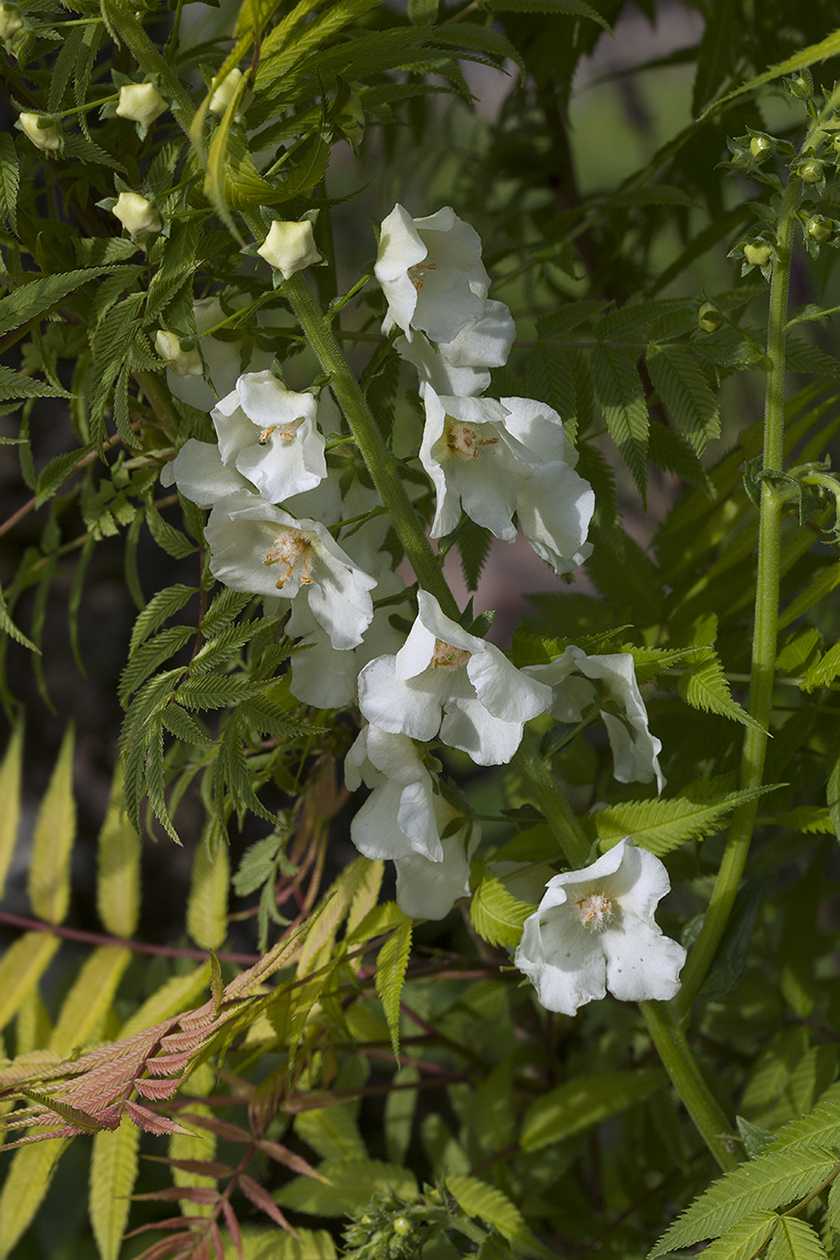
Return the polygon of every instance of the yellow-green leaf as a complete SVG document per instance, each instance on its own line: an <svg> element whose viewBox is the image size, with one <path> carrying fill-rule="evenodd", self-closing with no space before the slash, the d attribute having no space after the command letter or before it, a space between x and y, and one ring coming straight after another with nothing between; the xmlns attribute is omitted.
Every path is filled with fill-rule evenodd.
<svg viewBox="0 0 840 1260"><path fill-rule="evenodd" d="M510 1242L514 1244L518 1253L529 1257L550 1258L553 1254L540 1244L530 1231L521 1213L502 1191L473 1176L461 1175L447 1175L446 1186L464 1212L492 1225Z"/></svg>
<svg viewBox="0 0 840 1260"><path fill-rule="evenodd" d="M377 961L375 979L376 992L382 1002L389 1029L395 1058L399 1059L400 1013L400 998L411 949L412 937L412 921L406 915L402 922L381 948Z"/></svg>
<svg viewBox="0 0 840 1260"><path fill-rule="evenodd" d="M16 1150L10 1162L0 1198L0 1255L7 1256L34 1218L46 1194L55 1165L68 1144L66 1140L50 1140L35 1143Z"/></svg>
<svg viewBox="0 0 840 1260"><path fill-rule="evenodd" d="M93 951L82 967L62 1006L48 1047L57 1054L64 1055L94 1039L108 1011L118 984L132 957L130 948L117 946L103 946Z"/></svg>
<svg viewBox="0 0 840 1260"><path fill-rule="evenodd" d="M76 829L76 811L73 793L72 770L74 736L72 723L66 731L55 767L37 816L29 878L29 895L35 914L45 921L56 925L62 922L69 906L71 853Z"/></svg>
<svg viewBox="0 0 840 1260"><path fill-rule="evenodd" d="M187 975L173 977L151 996L146 1001L125 1023L120 1034L120 1038L127 1038L179 1013L190 1009L206 998L210 977L210 963L205 963Z"/></svg>
<svg viewBox="0 0 840 1260"><path fill-rule="evenodd" d="M125 1116L116 1130L98 1132L94 1138L90 1177L89 1207L91 1223L101 1260L118 1260L129 1216L130 1198L137 1176L140 1129Z"/></svg>
<svg viewBox="0 0 840 1260"><path fill-rule="evenodd" d="M137 832L130 821L124 807L122 762L118 759L105 818L98 839L98 863L97 904L100 919L107 931L116 936L126 938L131 937L136 928L140 910L140 869L141 843Z"/></svg>
<svg viewBox="0 0 840 1260"><path fill-rule="evenodd" d="M227 845L223 842L216 844L212 849L206 836L196 849L193 861L191 883L187 909L187 929L191 937L201 949L218 949L224 941L227 933L228 890L230 881L230 872Z"/></svg>
<svg viewBox="0 0 840 1260"><path fill-rule="evenodd" d="M539 1098L528 1110L524 1116L521 1144L525 1151L539 1150L595 1125L636 1102L644 1100L668 1082L665 1074L656 1068L632 1071L598 1074L569 1081Z"/></svg>
<svg viewBox="0 0 840 1260"><path fill-rule="evenodd" d="M23 735L22 726L18 725L12 735L0 771L0 799L2 806L0 813L0 900L3 896L6 878L17 836L20 817L20 792L22 757L22 743Z"/></svg>
<svg viewBox="0 0 840 1260"><path fill-rule="evenodd" d="M0 1030L15 1016L30 991L35 987L59 946L59 939L46 932L34 931L25 934L10 946L0 962Z"/></svg>
<svg viewBox="0 0 840 1260"><path fill-rule="evenodd" d="M519 942L525 920L536 908L517 899L507 890L496 876L485 871L475 892L470 907L470 919L477 933L491 944L514 948Z"/></svg>

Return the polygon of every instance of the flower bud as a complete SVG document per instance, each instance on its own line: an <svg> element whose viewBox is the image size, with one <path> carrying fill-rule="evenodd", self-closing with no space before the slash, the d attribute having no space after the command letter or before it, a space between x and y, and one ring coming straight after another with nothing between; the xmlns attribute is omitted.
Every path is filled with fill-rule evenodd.
<svg viewBox="0 0 840 1260"><path fill-rule="evenodd" d="M121 192L112 211L132 236L139 239L150 233L159 232L163 226L161 216L155 207L142 195L132 192Z"/></svg>
<svg viewBox="0 0 840 1260"><path fill-rule="evenodd" d="M208 107L211 112L219 116L224 115L228 106L232 100L243 76L242 71L235 67L220 81L214 79L211 86L213 90ZM235 116L235 121L239 121L253 98L253 92L247 91L243 95L239 111Z"/></svg>
<svg viewBox="0 0 840 1260"><path fill-rule="evenodd" d="M823 164L814 158L809 158L796 168L796 173L805 183L815 184L819 183L823 178Z"/></svg>
<svg viewBox="0 0 840 1260"><path fill-rule="evenodd" d="M158 330L155 339L155 347L161 357L166 360L170 369L178 376L199 376L203 374L203 366L199 350L184 351L177 336L164 330Z"/></svg>
<svg viewBox="0 0 840 1260"><path fill-rule="evenodd" d="M759 135L753 135L750 141L750 152L754 158L759 159L767 155L773 148L773 144L767 137Z"/></svg>
<svg viewBox="0 0 840 1260"><path fill-rule="evenodd" d="M38 148L49 151L58 149L61 142L61 136L56 126L46 121L46 116L28 112L22 112L18 117L23 130L28 137Z"/></svg>
<svg viewBox="0 0 840 1260"><path fill-rule="evenodd" d="M812 77L810 72L807 68L797 74L785 80L785 85L790 94L798 99L807 100L812 96L814 90Z"/></svg>
<svg viewBox="0 0 840 1260"><path fill-rule="evenodd" d="M717 330L722 325L724 321L718 308L711 302L706 302L700 308L698 312L698 325L704 332L711 333Z"/></svg>
<svg viewBox="0 0 840 1260"><path fill-rule="evenodd" d="M0 39L7 40L11 38L22 26L22 20L17 11L0 3Z"/></svg>
<svg viewBox="0 0 840 1260"><path fill-rule="evenodd" d="M805 228L807 236L818 243L822 243L828 240L833 233L834 227L831 221L820 215L814 215L808 219Z"/></svg>
<svg viewBox="0 0 840 1260"><path fill-rule="evenodd" d="M120 88L119 101L115 111L118 116L140 123L143 127L147 127L161 114L168 109L167 103L152 83L145 82L140 84L125 85Z"/></svg>
<svg viewBox="0 0 840 1260"><path fill-rule="evenodd" d="M750 264L761 267L770 261L772 254L772 249L769 244L760 240L750 242L746 242L743 246L743 250L746 261Z"/></svg>
<svg viewBox="0 0 840 1260"><path fill-rule="evenodd" d="M280 272L284 279L288 279L298 271L320 260L320 255L314 243L312 222L307 219L301 222L274 221L264 243L256 252Z"/></svg>
<svg viewBox="0 0 840 1260"><path fill-rule="evenodd" d="M411 1222L404 1216L397 1216L392 1223L392 1227L395 1233L403 1237L407 1236L411 1231Z"/></svg>
<svg viewBox="0 0 840 1260"><path fill-rule="evenodd" d="M832 142L832 147L835 152L840 153L840 135L835 135L835 136Z"/></svg>

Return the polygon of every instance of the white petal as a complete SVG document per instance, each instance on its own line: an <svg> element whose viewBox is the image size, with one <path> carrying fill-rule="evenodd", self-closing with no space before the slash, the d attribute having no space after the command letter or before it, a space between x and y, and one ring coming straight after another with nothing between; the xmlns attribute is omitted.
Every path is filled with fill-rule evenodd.
<svg viewBox="0 0 840 1260"><path fill-rule="evenodd" d="M686 957L686 950L676 942L663 935L656 924L644 922L627 913L623 918L620 931L608 928L601 934L607 963L607 988L618 999L624 1001L668 1000L674 997L680 988L679 974Z"/></svg>
<svg viewBox="0 0 840 1260"><path fill-rule="evenodd" d="M521 743L524 723L505 720L492 716L478 699L460 698L446 703L445 714L440 729L440 738L445 744L468 753L478 765L493 765L508 764Z"/></svg>
<svg viewBox="0 0 840 1260"><path fill-rule="evenodd" d="M443 859L435 863L417 853L396 861L397 885L397 903L404 913L410 917L437 920L446 916L458 898L468 895L470 890L470 867L461 832L443 842Z"/></svg>
<svg viewBox="0 0 840 1260"><path fill-rule="evenodd" d="M360 710L370 723L390 732L406 734L415 739L427 741L434 738L440 726L441 714L440 700L433 694L415 689L397 677L395 656L382 656L370 662L360 673L358 683Z"/></svg>
<svg viewBox="0 0 840 1260"><path fill-rule="evenodd" d="M522 482L516 505L519 523L526 538L537 554L550 565L558 575L569 573L579 566L592 553L592 546L586 540L595 505L595 497L591 487L564 462L547 463Z"/></svg>
<svg viewBox="0 0 840 1260"><path fill-rule="evenodd" d="M522 938L515 954L515 964L534 984L539 1002L547 1009L571 1016L584 1004L604 997L606 992L606 961L596 933L586 932L572 917L573 913L568 907L539 909L526 920Z"/></svg>
<svg viewBox="0 0 840 1260"><path fill-rule="evenodd" d="M532 399L519 397L505 397L500 401L510 414L507 423L508 429L519 441L536 455L541 463L567 462L567 448L562 420L558 413L548 405Z"/></svg>
<svg viewBox="0 0 840 1260"><path fill-rule="evenodd" d="M480 648L476 649L467 664L467 674L474 686L481 703L496 717L521 723L537 716L546 710L552 701L552 690L543 683L519 670L493 645L479 640Z"/></svg>
<svg viewBox="0 0 840 1260"><path fill-rule="evenodd" d="M175 483L182 494L200 507L206 508L233 494L254 489L234 468L225 468L220 457L219 447L214 443L207 443L190 438L181 449L175 459L161 471L161 483L165 486Z"/></svg>

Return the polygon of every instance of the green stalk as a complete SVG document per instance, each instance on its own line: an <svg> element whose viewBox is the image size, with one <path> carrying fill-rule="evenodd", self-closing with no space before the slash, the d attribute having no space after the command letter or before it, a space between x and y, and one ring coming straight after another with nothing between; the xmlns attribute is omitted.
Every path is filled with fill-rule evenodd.
<svg viewBox="0 0 840 1260"><path fill-rule="evenodd" d="M691 1118L723 1172L733 1168L739 1163L735 1150L735 1136L723 1112L702 1076L686 1040L685 1036L669 1005L656 1001L643 1001L639 1005L651 1037L667 1072Z"/></svg>
<svg viewBox="0 0 840 1260"><path fill-rule="evenodd" d="M748 710L756 725L748 727L744 738L740 774L741 789L757 788L762 784L773 695L779 596L782 498L767 480L761 486L757 574L751 675ZM801 187L800 178L790 175L781 203L777 231L777 255L771 282L766 359L768 363L764 421L763 470L781 470L784 446L785 345L792 242ZM754 828L758 802L754 800L738 808L733 814L728 840L701 932L685 967L678 1005L683 1014L692 1005L710 968L732 910L745 865Z"/></svg>

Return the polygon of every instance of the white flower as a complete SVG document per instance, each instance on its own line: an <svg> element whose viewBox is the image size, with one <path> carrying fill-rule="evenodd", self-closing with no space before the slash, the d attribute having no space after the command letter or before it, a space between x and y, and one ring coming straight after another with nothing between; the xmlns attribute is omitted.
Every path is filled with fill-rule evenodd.
<svg viewBox="0 0 840 1260"><path fill-rule="evenodd" d="M159 116L168 109L168 104L152 83L145 82L140 84L123 85L120 89L119 100L115 111L118 116L138 122L142 127L147 128Z"/></svg>
<svg viewBox="0 0 840 1260"><path fill-rule="evenodd" d="M163 226L161 216L155 207L142 195L132 192L121 192L113 209L114 214L133 237L139 239L151 233L159 232Z"/></svg>
<svg viewBox="0 0 840 1260"><path fill-rule="evenodd" d="M489 286L489 278L481 262L481 242L475 230L456 216L449 206L428 217L415 219L398 203L382 224L378 255L374 271L388 301L388 313L382 329L386 332L396 323L411 343L415 329L425 332L432 341L450 342L470 320L481 319Z"/></svg>
<svg viewBox="0 0 840 1260"><path fill-rule="evenodd" d="M45 116L32 112L22 112L18 115L21 127L30 140L39 148L46 151L56 150L60 147L61 137L58 128L52 123L47 121Z"/></svg>
<svg viewBox="0 0 840 1260"><path fill-rule="evenodd" d="M369 858L394 860L397 874L397 902L403 912L415 918L443 919L458 898L469 893L469 854L479 840L478 828L471 829L468 821L454 834L441 841L441 834L457 813L434 788L434 782L413 741L404 735L387 733L372 725L362 731L345 759L346 786L353 792L363 783L373 790L351 823L351 837L359 850Z"/></svg>
<svg viewBox="0 0 840 1260"><path fill-rule="evenodd" d="M255 502L259 501L249 482L233 468L226 468L222 463L218 446L214 443L207 443L194 439L189 439L177 454L176 458L165 465L160 474L161 485L165 487L175 484L181 494L202 508L209 508L233 494L249 493Z"/></svg>
<svg viewBox="0 0 840 1260"><path fill-rule="evenodd" d="M263 244L256 252L280 272L283 278L287 279L298 271L320 260L321 256L314 243L312 222L308 220L299 222L274 220Z"/></svg>
<svg viewBox="0 0 840 1260"><path fill-rule="evenodd" d="M501 538L512 542L517 533L512 518L523 482L537 467L537 460L509 430L507 409L494 399L438 395L430 384L424 390L426 421L419 455L423 466L434 482L437 494L436 514L430 532L434 539L451 532L459 523L462 507L469 517Z"/></svg>
<svg viewBox="0 0 840 1260"><path fill-rule="evenodd" d="M370 591L376 584L375 579L357 567L318 520L297 520L288 513L261 500L250 491L242 491L217 502L205 526L205 537L211 553L210 569L214 576L231 589L284 599L305 598L315 619L324 627L334 648L345 650L358 646L374 615Z"/></svg>
<svg viewBox="0 0 840 1260"><path fill-rule="evenodd" d="M630 653L609 654L589 656L577 646L568 646L560 657L548 664L525 667L524 672L552 687L554 699L549 711L559 721L572 724L582 720L584 710L597 702L596 689L589 680L601 680L605 686L603 699L612 699L625 709L626 723L618 716L602 709L601 714L607 729L614 758L614 776L620 782L649 782L655 778L660 794L665 783L658 759L662 746L660 741L650 733L647 711L636 680L633 658Z"/></svg>
<svg viewBox="0 0 840 1260"><path fill-rule="evenodd" d="M521 741L524 722L544 711L551 698L550 690L516 669L496 647L470 634L443 614L436 599L422 589L418 594L418 616L403 647L395 655L379 657L368 664L359 675L359 707L368 721L388 732L404 734L419 740L431 740L439 736L443 743L467 752L480 765L504 764L512 758Z"/></svg>
<svg viewBox="0 0 840 1260"><path fill-rule="evenodd" d="M394 345L399 355L415 366L419 374L421 396L428 382L438 394L461 396L482 394L490 382L489 368L501 366L506 363L515 335L515 325L506 304L485 298L482 316L469 320L451 341L438 343L432 342L422 333L417 333L411 342L404 336L396 338Z"/></svg>
<svg viewBox="0 0 840 1260"><path fill-rule="evenodd" d="M314 488L326 477L325 441L316 424L317 401L313 395L297 393L287 389L269 370L241 375L234 389L213 408L211 415L218 437L222 461L228 467L234 467L251 481L267 501L276 502Z"/></svg>
<svg viewBox="0 0 840 1260"><path fill-rule="evenodd" d="M17 10L0 3L0 39L8 40L22 27L22 20Z"/></svg>
<svg viewBox="0 0 840 1260"><path fill-rule="evenodd" d="M530 545L558 574L569 573L590 556L593 544L585 542L595 506L595 497L591 486L574 471L578 453L566 443L562 421L557 412L547 405L530 399L515 397L505 397L500 401L509 414L505 421L507 430L536 458L537 466L525 477L517 497L516 508L519 524Z"/></svg>
<svg viewBox="0 0 840 1260"><path fill-rule="evenodd" d="M389 618L396 610L406 612L402 605L387 605L374 611L370 626L366 629L362 643L353 649L337 651L333 646L327 633L314 617L306 603L296 601L285 631L306 645L306 650L292 655L289 691L298 699L317 708L340 708L357 701L357 677L366 663L383 653L396 652L405 637L390 624ZM378 597L384 593L379 582L376 588Z"/></svg>
<svg viewBox="0 0 840 1260"><path fill-rule="evenodd" d="M604 997L607 989L622 1001L669 1000L679 991L679 975L687 951L662 933L653 917L655 907L671 886L663 863L651 853L634 847L632 839L626 837L589 867L560 874L550 879L538 910L527 918L514 963L534 983L540 1003L547 1009L573 1015L584 1003Z"/></svg>
<svg viewBox="0 0 840 1260"><path fill-rule="evenodd" d="M190 351L183 351L179 338L175 334L162 330L158 330L155 337L155 347L161 357L167 361L170 370L177 376L201 376L203 372L203 365L200 353L197 349Z"/></svg>

